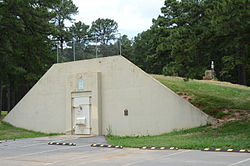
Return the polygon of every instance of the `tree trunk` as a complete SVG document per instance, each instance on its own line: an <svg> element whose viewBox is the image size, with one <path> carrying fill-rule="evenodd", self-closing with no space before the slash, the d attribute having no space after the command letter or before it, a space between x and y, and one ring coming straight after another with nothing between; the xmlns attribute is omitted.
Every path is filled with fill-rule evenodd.
<svg viewBox="0 0 250 166"><path fill-rule="evenodd" d="M3 106L2 105L3 103L2 104L3 99L2 97L3 97L2 83L2 80L0 80L0 117L1 115L1 111L3 110Z"/></svg>
<svg viewBox="0 0 250 166"><path fill-rule="evenodd" d="M61 56L62 57L64 57L63 42L62 38L60 41Z"/></svg>
<svg viewBox="0 0 250 166"><path fill-rule="evenodd" d="M11 98L10 89L10 85L8 85L7 88L7 94L6 92L7 98L7 111L10 112L11 106Z"/></svg>
<svg viewBox="0 0 250 166"><path fill-rule="evenodd" d="M238 67L238 83L242 85L246 85L246 69L244 64L239 64Z"/></svg>
<svg viewBox="0 0 250 166"><path fill-rule="evenodd" d="M238 83L242 85L246 85L247 84L246 73L246 64L245 66L246 58L246 54L245 47L243 46L241 46L239 52L240 60L241 62L238 66Z"/></svg>
<svg viewBox="0 0 250 166"><path fill-rule="evenodd" d="M11 109L15 106L16 102L16 98L15 94L16 96L15 87L14 89L13 85L11 85L11 105L10 109L13 110Z"/></svg>

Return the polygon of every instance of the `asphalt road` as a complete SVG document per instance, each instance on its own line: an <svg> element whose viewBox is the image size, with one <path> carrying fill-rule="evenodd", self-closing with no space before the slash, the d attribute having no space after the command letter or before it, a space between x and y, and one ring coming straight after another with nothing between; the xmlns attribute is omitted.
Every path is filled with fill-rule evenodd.
<svg viewBox="0 0 250 166"><path fill-rule="evenodd" d="M206 152L195 150L143 150L130 148L118 149L91 147L91 143L106 143L104 137L55 136L51 137L34 138L4 141L0 145L0 166L78 166L86 165L91 166L98 166L96 165L105 166L164 166L168 165L171 166L250 166L250 153L217 152ZM48 145L49 141L64 142L69 142L76 143L76 146L52 145Z"/></svg>

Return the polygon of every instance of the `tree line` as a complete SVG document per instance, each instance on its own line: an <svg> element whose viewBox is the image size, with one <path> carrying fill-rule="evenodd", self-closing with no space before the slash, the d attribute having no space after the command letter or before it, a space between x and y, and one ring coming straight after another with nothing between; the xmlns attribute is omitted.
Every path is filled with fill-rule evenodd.
<svg viewBox="0 0 250 166"><path fill-rule="evenodd" d="M227 81L244 85L250 85L250 0L165 0L164 6L161 9L161 13L158 18L153 19L153 25L147 30L139 34L135 37L132 45L133 49L133 53L127 56L136 64L149 73L153 73L201 79L204 74L205 70L210 69L211 60L215 62L215 71L217 80Z"/></svg>
<svg viewBox="0 0 250 166"><path fill-rule="evenodd" d="M115 44L109 42L115 38L115 34L117 33L118 25L113 19L102 19L100 18L92 22L91 26L87 25L80 21L76 22L72 17L78 13L78 9L71 0L0 0L0 69L0 110L10 110L17 103L51 66L53 63L72 60L72 52L69 53L68 48L70 44L74 41L76 46L80 52L79 54L89 52L88 57L82 57L82 59L95 57L91 51L90 51L94 46L88 43L98 42L100 47L110 47ZM67 21L73 24L70 26L65 26ZM60 52L60 58L57 59L56 53ZM106 52L101 52L102 56L107 56Z"/></svg>
<svg viewBox="0 0 250 166"><path fill-rule="evenodd" d="M111 19L105 19L99 18L88 25L81 21L76 22L72 17L78 13L78 9L71 0L0 0L0 64L1 68L0 73L0 110L10 110L27 92L54 63L58 62L73 61L72 48L74 45L77 56L76 60L94 58L97 50L99 56L107 56L119 54L117 47L121 42L122 55L126 57L148 73L162 74L189 78L202 79L205 70L209 69L211 61L215 62L216 79L250 86L250 4L249 0L165 0L159 16L153 19L151 28L139 34L132 39L128 39L128 36L122 34L117 41L118 26L117 22ZM66 22L71 22L72 26L66 26ZM98 51L96 48L96 43L98 43ZM59 53L59 59L55 56Z"/></svg>

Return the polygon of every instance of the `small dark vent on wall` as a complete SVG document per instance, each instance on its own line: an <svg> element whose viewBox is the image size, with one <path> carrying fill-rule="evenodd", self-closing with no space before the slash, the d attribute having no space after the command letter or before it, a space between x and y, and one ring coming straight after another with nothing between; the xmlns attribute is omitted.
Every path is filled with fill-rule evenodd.
<svg viewBox="0 0 250 166"><path fill-rule="evenodd" d="M124 111L124 116L128 116L128 110L126 108Z"/></svg>

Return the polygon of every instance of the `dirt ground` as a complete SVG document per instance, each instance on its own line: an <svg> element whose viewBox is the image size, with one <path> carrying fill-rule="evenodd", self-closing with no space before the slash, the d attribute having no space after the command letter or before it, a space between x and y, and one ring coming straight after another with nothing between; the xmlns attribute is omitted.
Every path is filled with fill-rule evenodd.
<svg viewBox="0 0 250 166"><path fill-rule="evenodd" d="M222 125L227 122L238 120L241 120L246 119L250 120L250 111L246 110L242 110L232 109L230 110L226 109L222 111L225 115L221 118L219 119L213 118L213 119L215 123L210 127L215 128L216 128Z"/></svg>

